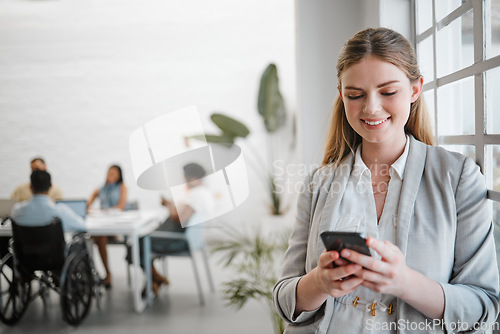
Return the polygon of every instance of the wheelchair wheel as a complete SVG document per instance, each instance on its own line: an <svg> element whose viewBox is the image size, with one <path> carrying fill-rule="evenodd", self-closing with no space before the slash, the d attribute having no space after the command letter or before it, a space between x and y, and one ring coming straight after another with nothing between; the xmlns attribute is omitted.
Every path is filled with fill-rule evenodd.
<svg viewBox="0 0 500 334"><path fill-rule="evenodd" d="M94 283L89 258L87 254L83 253L72 258L68 264L66 272L64 273L65 277L62 281L61 294L61 306L64 318L70 325L78 325L86 316L90 308L93 291L93 287Z"/></svg>
<svg viewBox="0 0 500 334"><path fill-rule="evenodd" d="M28 305L31 292L31 285L29 280L23 282L18 271L12 268L12 254L6 254L1 262L0 269L0 320L7 325L13 325L19 321L23 315Z"/></svg>

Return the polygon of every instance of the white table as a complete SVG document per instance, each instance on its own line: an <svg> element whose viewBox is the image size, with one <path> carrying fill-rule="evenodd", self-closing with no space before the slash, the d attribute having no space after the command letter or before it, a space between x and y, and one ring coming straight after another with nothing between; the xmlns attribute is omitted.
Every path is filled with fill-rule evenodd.
<svg viewBox="0 0 500 334"><path fill-rule="evenodd" d="M132 285L134 297L134 306L136 311L140 313L152 302L151 287L151 275L150 240L147 235L156 229L162 221L166 218L167 212L164 210L152 210L148 211L142 210L131 210L129 211L93 212L86 217L87 233L93 236L109 236L122 235L127 237L127 242L131 244L132 252L133 274ZM143 255L144 271L146 275L146 290L148 293L145 300L141 297L142 283L142 270L140 263L139 238L144 236L143 251Z"/></svg>
<svg viewBox="0 0 500 334"><path fill-rule="evenodd" d="M127 242L131 244L132 252L133 274L132 284L134 299L134 309L139 313L143 311L152 301L152 291L151 287L152 281L151 274L150 239L148 234L155 230L159 225L167 216L167 211L162 209L157 210L145 210L113 211L107 212L95 211L91 212L86 218L87 234L94 236L111 236L122 235L127 237ZM139 238L144 236L143 249L143 260L145 267L147 297L143 299L141 293L142 283L142 269L140 265ZM0 226L0 236L7 236L11 235L11 230L10 226Z"/></svg>

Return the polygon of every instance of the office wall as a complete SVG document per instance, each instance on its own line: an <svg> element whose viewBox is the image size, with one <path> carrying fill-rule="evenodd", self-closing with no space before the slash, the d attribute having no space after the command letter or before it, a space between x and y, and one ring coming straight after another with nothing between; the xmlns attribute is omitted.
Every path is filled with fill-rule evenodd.
<svg viewBox="0 0 500 334"><path fill-rule="evenodd" d="M327 132L328 118L337 90L336 61L340 49L346 40L363 27L363 0L350 1L334 0L297 0L296 4L297 8L297 39L296 48L297 52L298 102L300 119L299 126L301 141L302 158L305 165L313 167L320 163L323 150L323 141Z"/></svg>
<svg viewBox="0 0 500 334"><path fill-rule="evenodd" d="M131 197L139 200L142 207L158 207L158 193L139 189L134 183L128 152L128 137L132 131L149 120L174 110L197 104L208 131L215 130L208 117L212 111L222 111L249 124L252 131L249 142L265 155L264 131L255 107L260 75L269 61L278 64L282 90L289 110L298 114L299 154L289 159L293 181L300 179L304 169L319 164L330 109L336 93L335 61L342 44L357 31L368 26L390 26L406 34L410 32L409 0L290 0L256 1L209 0L166 1L102 0L98 2L67 0L62 2L14 0L0 3L0 164L0 197L8 197L16 185L28 180L30 159L41 154L45 159L56 183L62 187L67 197L88 197L92 190L103 183L107 167L114 162L123 166ZM250 170L251 197L237 213L264 213L266 209L266 192ZM278 142L278 147L289 145L288 141ZM293 197L287 204L294 209Z"/></svg>
<svg viewBox="0 0 500 334"><path fill-rule="evenodd" d="M128 149L128 140L131 132L146 122L171 111L197 104L208 131L215 130L208 117L211 112L220 111L242 120L250 126L252 133L249 139L257 147L262 145L263 126L256 110L257 92L261 73L270 61L278 65L282 91L291 111L295 109L294 2L287 0L190 0L182 1L170 0L28 1L14 0L0 2L0 197L9 197L15 186L29 180L29 160L36 156L44 157L54 180L69 198L87 198L95 188L103 184L108 166L115 162L123 166L125 181L130 189L130 198L138 199L142 207L151 208L159 205L159 193L139 189L134 183ZM262 188L255 182L251 182L251 198L241 210L263 210Z"/></svg>

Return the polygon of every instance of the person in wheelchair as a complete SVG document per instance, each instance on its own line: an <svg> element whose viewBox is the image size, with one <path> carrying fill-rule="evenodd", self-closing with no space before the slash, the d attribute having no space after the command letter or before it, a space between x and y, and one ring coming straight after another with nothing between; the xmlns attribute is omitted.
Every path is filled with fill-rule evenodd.
<svg viewBox="0 0 500 334"><path fill-rule="evenodd" d="M38 226L47 224L55 217L59 217L62 222L64 231L71 231L82 232L86 230L85 223L81 217L76 214L73 210L63 203L54 203L49 196L49 191L52 185L50 175L46 170L35 169L30 176L30 188L33 196L28 200L15 204L10 215L20 226ZM2 237L0 240L0 258L7 254L9 237Z"/></svg>
<svg viewBox="0 0 500 334"><path fill-rule="evenodd" d="M12 219L20 226L42 226L47 225L56 217L60 218L64 232L84 232L86 228L83 218L77 215L73 210L63 203L54 203L48 194L52 185L51 180L51 176L47 171L35 169L31 174L30 179L30 188L33 194L31 199L18 203L13 208L11 214ZM58 280L60 275L60 271L54 271L54 278Z"/></svg>
<svg viewBox="0 0 500 334"><path fill-rule="evenodd" d="M59 217L62 222L64 232L71 231L82 232L86 230L85 223L82 217L78 216L73 210L63 203L54 203L48 195L49 190L51 187L51 176L47 171L41 170L34 170L30 177L30 188L33 194L33 198L15 205L12 210L11 216L20 226L40 226L49 223L55 217Z"/></svg>
<svg viewBox="0 0 500 334"><path fill-rule="evenodd" d="M88 238L82 233L76 233L70 241L66 243L64 232L74 231L80 232L85 230L84 220L64 204L54 204L47 195L51 182L50 175L45 171L34 171L31 176L31 188L33 192L33 199L17 204L13 209L10 219L12 228L12 240L9 246L9 253L4 256L0 262L0 320L8 325L13 325L21 318L30 302L37 296L41 296L44 302L49 288L60 294L63 317L68 323L74 325L80 323L86 316L90 308L92 298L95 296L99 308L100 282L89 251ZM38 287L32 295L32 281L36 281Z"/></svg>

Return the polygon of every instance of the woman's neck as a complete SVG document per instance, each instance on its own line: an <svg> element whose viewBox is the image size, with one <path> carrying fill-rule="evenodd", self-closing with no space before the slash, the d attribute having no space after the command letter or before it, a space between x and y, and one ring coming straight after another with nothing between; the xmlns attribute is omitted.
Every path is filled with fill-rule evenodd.
<svg viewBox="0 0 500 334"><path fill-rule="evenodd" d="M404 151L406 140L406 136L401 140L383 143L374 143L363 140L361 156L365 165L369 168L373 175L377 175L388 170L393 163L399 158Z"/></svg>

